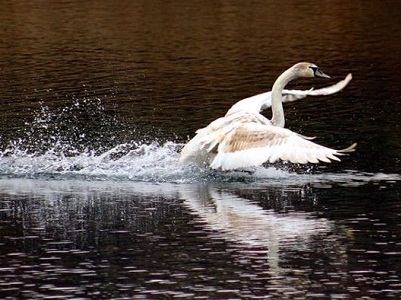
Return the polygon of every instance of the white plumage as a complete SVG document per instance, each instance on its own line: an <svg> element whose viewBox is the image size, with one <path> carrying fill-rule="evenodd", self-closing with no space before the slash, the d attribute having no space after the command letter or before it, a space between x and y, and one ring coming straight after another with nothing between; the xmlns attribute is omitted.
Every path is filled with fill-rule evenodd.
<svg viewBox="0 0 401 300"><path fill-rule="evenodd" d="M224 116L210 123L207 127L197 130L195 137L190 140L181 151L179 163L183 164L192 162L197 164L209 166L214 169L231 170L257 166L267 162L271 163L280 160L303 164L308 163L329 162L333 160L339 161L338 156L355 150L356 143L343 150L336 150L319 145L313 142L307 137L298 134L284 128L284 114L282 106L282 102L294 101L308 96L327 95L335 93L344 88L352 78L351 73L343 80L332 86L316 90L284 90L284 86L290 81L299 77L329 77L318 69L316 65L308 63L298 63L283 73L276 81L271 92L261 94L241 100L232 106ZM259 113L268 107L272 107L273 116L271 121Z"/></svg>

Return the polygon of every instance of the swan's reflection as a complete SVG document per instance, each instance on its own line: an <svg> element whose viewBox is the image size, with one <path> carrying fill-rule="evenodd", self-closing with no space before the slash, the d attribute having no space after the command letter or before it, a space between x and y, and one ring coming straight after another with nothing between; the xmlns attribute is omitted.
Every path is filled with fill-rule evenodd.
<svg viewBox="0 0 401 300"><path fill-rule="evenodd" d="M265 253L264 258L269 269L267 273L274 279L284 276L287 270L281 266L281 256L294 252L300 253L309 251L316 246L312 245L316 240L324 239L335 231L335 223L324 218L316 218L312 214L304 212L294 212L278 213L272 210L266 210L257 203L223 190L218 189L211 185L194 185L180 191L180 195L185 201L185 205L206 223L206 228L214 234L236 244L243 256L251 258L256 255L260 259L261 250ZM324 242L332 244L328 247L335 250L329 254L335 256L334 260L341 263L346 263L344 247L336 238Z"/></svg>
<svg viewBox="0 0 401 300"><path fill-rule="evenodd" d="M162 252L177 248L175 243L184 238L192 239L190 243L203 243L204 233L208 236L206 243L215 244L212 251L222 239L226 242L224 248L236 265L232 268L241 274L234 280L267 282L273 288L280 290L282 286L290 287L295 292L306 290L305 285L311 285L314 270L338 273L346 267L347 262L345 234L337 223L323 218L317 218L313 214L299 211L296 204L302 198L302 206L313 206L316 200L316 192L310 193L302 187L255 186L247 191L238 184L161 184L134 182L100 182L16 180L0 180L0 216L3 220L3 224L10 224L7 230L9 236L21 236L11 224L21 224L22 236L35 236L36 240L45 243L44 247L53 252L53 245L46 245L46 241L67 241L77 249L123 244L142 253L140 237L149 234L149 238L170 235L161 224L175 223L182 216L181 227L175 229L181 237L172 244L167 244L169 250L155 246ZM203 237L199 239L186 235L194 227L183 225L187 220L187 212L192 214L191 221ZM28 243L21 246L24 251L35 251L41 242L34 246ZM182 250L195 260L198 254L189 248ZM278 212L285 204L296 209L287 212ZM123 234L132 238L123 241L115 233ZM318 265L317 260L328 265ZM270 201L267 209L265 199ZM106 252L115 250L103 248ZM248 278L246 274L257 277ZM176 268L172 264L171 272Z"/></svg>

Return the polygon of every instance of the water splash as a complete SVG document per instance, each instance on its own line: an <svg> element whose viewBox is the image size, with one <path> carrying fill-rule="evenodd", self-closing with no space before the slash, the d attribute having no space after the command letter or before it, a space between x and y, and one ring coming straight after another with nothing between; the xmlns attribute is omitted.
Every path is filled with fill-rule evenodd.
<svg viewBox="0 0 401 300"><path fill-rule="evenodd" d="M155 141L151 143L140 143L133 141L121 144L101 153L94 150L87 150L71 155L66 155L56 147L39 154L16 149L10 154L8 149L2 153L0 160L0 174L4 176L32 178L55 179L120 180L155 182L188 183L204 181L231 182L251 182L255 184L269 182L271 186L292 185L297 186L309 184L322 187L330 187L334 184L354 186L374 181L381 181L392 182L401 180L401 176L397 174L371 173L363 173L350 170L342 173L326 173L316 174L312 172L298 173L275 167L259 167L246 172L235 171L229 172L218 172L194 166L178 166L177 161L181 144L172 141L161 144Z"/></svg>
<svg viewBox="0 0 401 300"><path fill-rule="evenodd" d="M170 169L174 164L176 155L175 144L171 143L160 145L156 142L149 144L138 144L133 142L118 145L104 152L98 154L96 150L85 149L83 152L77 152L72 155L70 151L68 155L62 151L63 147L56 146L42 153L38 154L37 152L31 153L25 150L13 149L12 154L9 156L9 150L3 151L3 156L0 161L0 173L10 175L32 177L84 177L90 179L132 179L148 181L167 180L174 177L174 172L164 179L157 175L162 170Z"/></svg>
<svg viewBox="0 0 401 300"><path fill-rule="evenodd" d="M136 128L130 129L114 116L107 113L99 99L74 100L71 104L53 111L42 103L40 109L33 113L34 117L21 131L16 133L17 137L5 143L0 153L0 176L5 177L54 179L121 180L153 182L187 183L205 181L230 182L268 182L272 185L302 185L309 184L328 186L332 184L355 185L372 181L401 181L401 176L397 174L378 174L349 171L341 173L316 173L314 169L293 170L287 165L280 165L273 167L260 167L251 169L247 172L219 172L194 166L178 166L177 162L182 144L172 141L164 141L149 137L147 133L142 133Z"/></svg>
<svg viewBox="0 0 401 300"><path fill-rule="evenodd" d="M42 103L39 109L33 112L33 120L25 122L25 127L16 132L12 140L4 142L0 153L0 176L50 179L55 178L60 179L83 178L90 180L128 180L158 182L186 182L194 180L193 173L197 179L208 171L190 167L178 168L177 163L181 143L160 139L150 138L148 132L142 132L136 128L130 128L114 116L105 110L100 99L86 99L80 100L74 99L71 104L64 107L52 109Z"/></svg>

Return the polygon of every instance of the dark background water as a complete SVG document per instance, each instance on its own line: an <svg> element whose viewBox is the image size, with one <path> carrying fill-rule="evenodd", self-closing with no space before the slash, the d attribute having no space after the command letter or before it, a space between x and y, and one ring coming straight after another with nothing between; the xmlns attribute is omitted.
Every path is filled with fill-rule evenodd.
<svg viewBox="0 0 401 300"><path fill-rule="evenodd" d="M0 143L2 154L0 162L0 288L1 298L134 298L311 298L368 299L399 298L401 293L400 182L401 109L400 82L401 1L201 1L181 2L164 1L32 2L0 2ZM331 84L352 72L354 78L346 89L332 96L307 99L285 105L286 127L305 135L318 137L319 143L339 149L357 141L357 151L338 164L320 166L293 174L285 170L259 170L254 176L242 174L216 174L200 170L176 170L177 148L198 129L223 114L236 100L269 90L281 71L300 61L312 61L332 76L332 80L303 80L292 83L291 88L318 87Z"/></svg>

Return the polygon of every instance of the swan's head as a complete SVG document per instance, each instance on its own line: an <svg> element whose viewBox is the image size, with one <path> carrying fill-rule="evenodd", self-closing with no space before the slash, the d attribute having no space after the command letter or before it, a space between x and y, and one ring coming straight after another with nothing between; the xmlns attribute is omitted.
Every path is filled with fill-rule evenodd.
<svg viewBox="0 0 401 300"><path fill-rule="evenodd" d="M295 73L300 77L314 77L331 78L320 70L319 67L312 63L305 62L301 62L294 65L292 68L294 68Z"/></svg>

